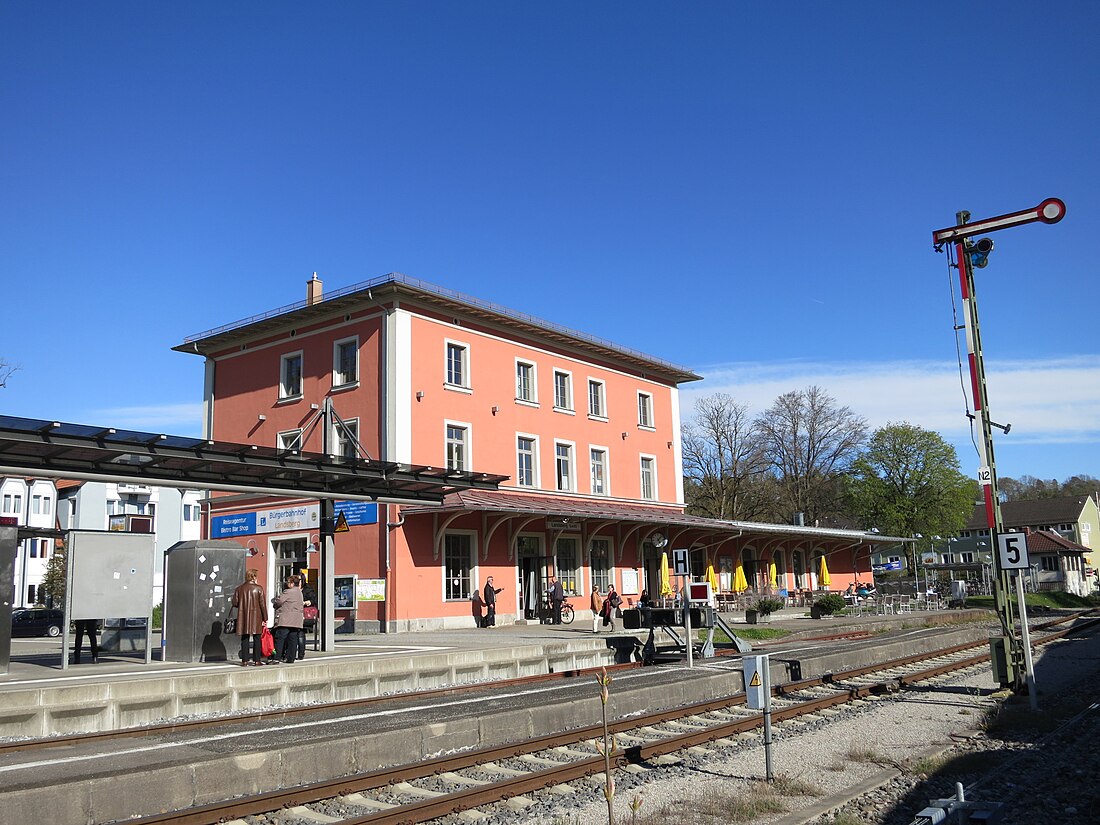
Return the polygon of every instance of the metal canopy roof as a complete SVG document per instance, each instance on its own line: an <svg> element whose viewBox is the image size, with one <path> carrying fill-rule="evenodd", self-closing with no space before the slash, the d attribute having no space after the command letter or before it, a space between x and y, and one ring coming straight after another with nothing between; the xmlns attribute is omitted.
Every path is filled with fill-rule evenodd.
<svg viewBox="0 0 1100 825"><path fill-rule="evenodd" d="M22 475L83 480L134 482L165 486L253 493L356 500L427 503L440 503L446 494L469 488L493 490L508 476L453 471L442 468L349 458L250 445L7 416L0 416L0 475Z"/></svg>

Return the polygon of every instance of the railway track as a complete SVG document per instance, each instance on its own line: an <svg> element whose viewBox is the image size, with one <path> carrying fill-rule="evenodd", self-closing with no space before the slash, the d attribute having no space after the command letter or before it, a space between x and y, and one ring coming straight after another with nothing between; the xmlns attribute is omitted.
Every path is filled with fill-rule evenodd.
<svg viewBox="0 0 1100 825"><path fill-rule="evenodd" d="M400 766L139 820L138 825L208 825L281 811L281 822L322 821L352 825L428 822L464 811L473 812L502 803L522 808L528 795L545 789L571 793L570 783L601 780L605 762L597 746L604 733L602 726L591 726L487 749L471 751L427 762ZM984 643L978 642L892 660L884 663L774 686L772 718L776 724L815 717L850 703L899 692L907 686L983 665L990 659ZM731 748L751 737L762 722L760 714L744 708L744 693L727 698L613 722L607 726L620 745L611 760L615 770L640 771L676 758L676 753L704 748ZM1033 645L1043 645L1100 623L1100 619L1089 619L1067 628L1058 627L1081 617L1076 615L1033 626Z"/></svg>

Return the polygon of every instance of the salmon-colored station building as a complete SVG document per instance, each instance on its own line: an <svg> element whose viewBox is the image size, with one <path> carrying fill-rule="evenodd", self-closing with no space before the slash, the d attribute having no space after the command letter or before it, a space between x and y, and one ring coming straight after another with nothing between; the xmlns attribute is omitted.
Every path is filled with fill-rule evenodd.
<svg viewBox="0 0 1100 825"><path fill-rule="evenodd" d="M307 300L191 337L174 349L205 356L204 436L212 439L500 476L499 490L469 490L450 494L440 506L417 503L338 502L336 508L350 528L335 535L336 615L340 628L380 632L476 625L485 577L494 576L498 623L538 619L551 574L561 580L574 607L584 615L593 585L604 592L612 582L628 602L647 589L656 595L661 552L687 546L696 577L713 564L723 589L730 589L734 566L741 565L752 588L817 589L821 558L826 555L834 586L870 576L869 552L886 538L857 531L712 521L684 514L678 385L701 377L680 366L563 327L396 273L326 294L316 276L307 283ZM314 569L320 527L317 501L223 495L209 500L209 537L234 539L248 547L269 591L292 570Z"/></svg>

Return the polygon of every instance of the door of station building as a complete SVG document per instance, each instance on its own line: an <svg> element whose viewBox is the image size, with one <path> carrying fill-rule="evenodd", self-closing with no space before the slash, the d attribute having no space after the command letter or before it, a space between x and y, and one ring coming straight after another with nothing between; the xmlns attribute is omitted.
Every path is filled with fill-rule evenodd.
<svg viewBox="0 0 1100 825"><path fill-rule="evenodd" d="M536 536L520 536L517 540L517 591L520 595L520 614L526 619L539 619L547 578L548 560L544 557L541 538Z"/></svg>

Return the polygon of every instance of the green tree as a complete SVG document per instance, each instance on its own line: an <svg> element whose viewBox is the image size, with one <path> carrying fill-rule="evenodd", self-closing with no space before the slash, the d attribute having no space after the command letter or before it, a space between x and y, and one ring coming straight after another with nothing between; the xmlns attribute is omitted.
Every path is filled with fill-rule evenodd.
<svg viewBox="0 0 1100 825"><path fill-rule="evenodd" d="M57 546L47 562L42 584L40 588L40 593L44 593L48 602L55 606L63 604L66 586L66 549L62 546Z"/></svg>
<svg viewBox="0 0 1100 825"><path fill-rule="evenodd" d="M960 472L957 451L937 433L906 423L891 423L873 432L865 449L853 464L847 487L847 498L851 514L866 528L877 527L881 532L899 536L951 534L962 528L970 515L978 495L977 483ZM906 553L911 565L913 548L907 548Z"/></svg>

